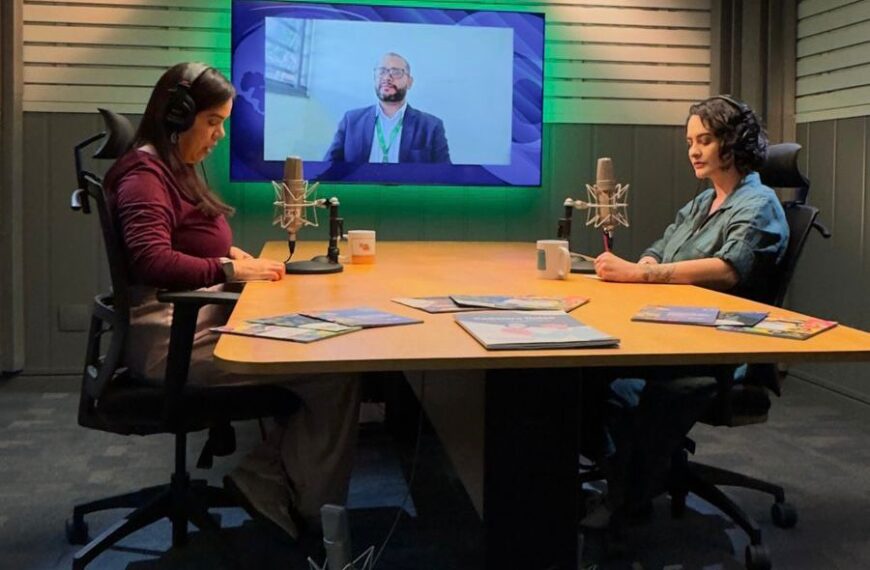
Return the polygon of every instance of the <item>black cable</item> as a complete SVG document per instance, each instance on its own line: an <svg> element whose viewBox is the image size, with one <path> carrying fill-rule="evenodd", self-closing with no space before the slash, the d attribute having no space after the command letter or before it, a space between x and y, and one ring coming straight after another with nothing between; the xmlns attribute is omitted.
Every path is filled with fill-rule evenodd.
<svg viewBox="0 0 870 570"><path fill-rule="evenodd" d="M370 568L373 570L385 549L388 543L395 531L403 513L407 502L411 495L411 491L414 483L418 462L422 436L422 431L424 415L425 389L426 381L425 372L423 372L419 400L420 409L414 454L413 455L411 471L408 482L407 492L399 506L393 522L380 548L374 557Z"/></svg>

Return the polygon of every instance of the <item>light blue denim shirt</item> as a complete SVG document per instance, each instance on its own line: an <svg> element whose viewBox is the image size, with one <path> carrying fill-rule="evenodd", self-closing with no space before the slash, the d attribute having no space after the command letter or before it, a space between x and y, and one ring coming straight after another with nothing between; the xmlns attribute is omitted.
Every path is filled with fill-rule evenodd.
<svg viewBox="0 0 870 570"><path fill-rule="evenodd" d="M770 280L787 247L789 230L783 209L775 192L762 184L757 172L749 172L713 215L707 215L716 193L713 188L708 188L680 209L674 222L668 226L662 237L651 245L642 255L652 257L664 263L707 258L720 258L730 264L738 274L738 283L729 293L748 298L770 302Z"/></svg>

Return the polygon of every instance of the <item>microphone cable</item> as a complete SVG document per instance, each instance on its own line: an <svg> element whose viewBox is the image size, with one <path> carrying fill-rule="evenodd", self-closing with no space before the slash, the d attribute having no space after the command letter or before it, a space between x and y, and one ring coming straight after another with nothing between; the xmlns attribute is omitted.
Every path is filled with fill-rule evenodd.
<svg viewBox="0 0 870 570"><path fill-rule="evenodd" d="M425 411L424 405L425 401L426 373L422 371L422 379L419 398L420 410L419 414L415 446L413 454L411 471L409 476L406 494L399 506L392 524L380 547L374 557L369 570L374 570L387 545L395 531L405 509L405 506L410 498L417 470L421 445L423 423Z"/></svg>

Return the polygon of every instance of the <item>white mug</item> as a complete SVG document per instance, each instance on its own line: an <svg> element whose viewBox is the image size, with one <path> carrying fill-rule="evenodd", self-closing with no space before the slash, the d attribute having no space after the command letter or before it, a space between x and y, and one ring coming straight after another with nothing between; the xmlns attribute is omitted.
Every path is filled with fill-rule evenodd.
<svg viewBox="0 0 870 570"><path fill-rule="evenodd" d="M566 279L570 272L571 260L568 241L564 240L537 240L537 263L538 277L545 279Z"/></svg>
<svg viewBox="0 0 870 570"><path fill-rule="evenodd" d="M375 262L376 244L376 232L372 230L352 230L347 232L346 236L348 241L351 255L351 262L354 264L371 264Z"/></svg>

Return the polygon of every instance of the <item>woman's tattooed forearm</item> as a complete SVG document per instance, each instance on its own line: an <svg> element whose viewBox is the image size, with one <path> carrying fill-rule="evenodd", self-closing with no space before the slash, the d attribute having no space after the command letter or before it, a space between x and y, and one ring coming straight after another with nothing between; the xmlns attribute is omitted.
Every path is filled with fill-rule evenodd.
<svg viewBox="0 0 870 570"><path fill-rule="evenodd" d="M643 264L641 265L643 272L643 281L651 283L670 283L672 279L674 271L674 268L672 264L659 264L655 265L649 264Z"/></svg>

